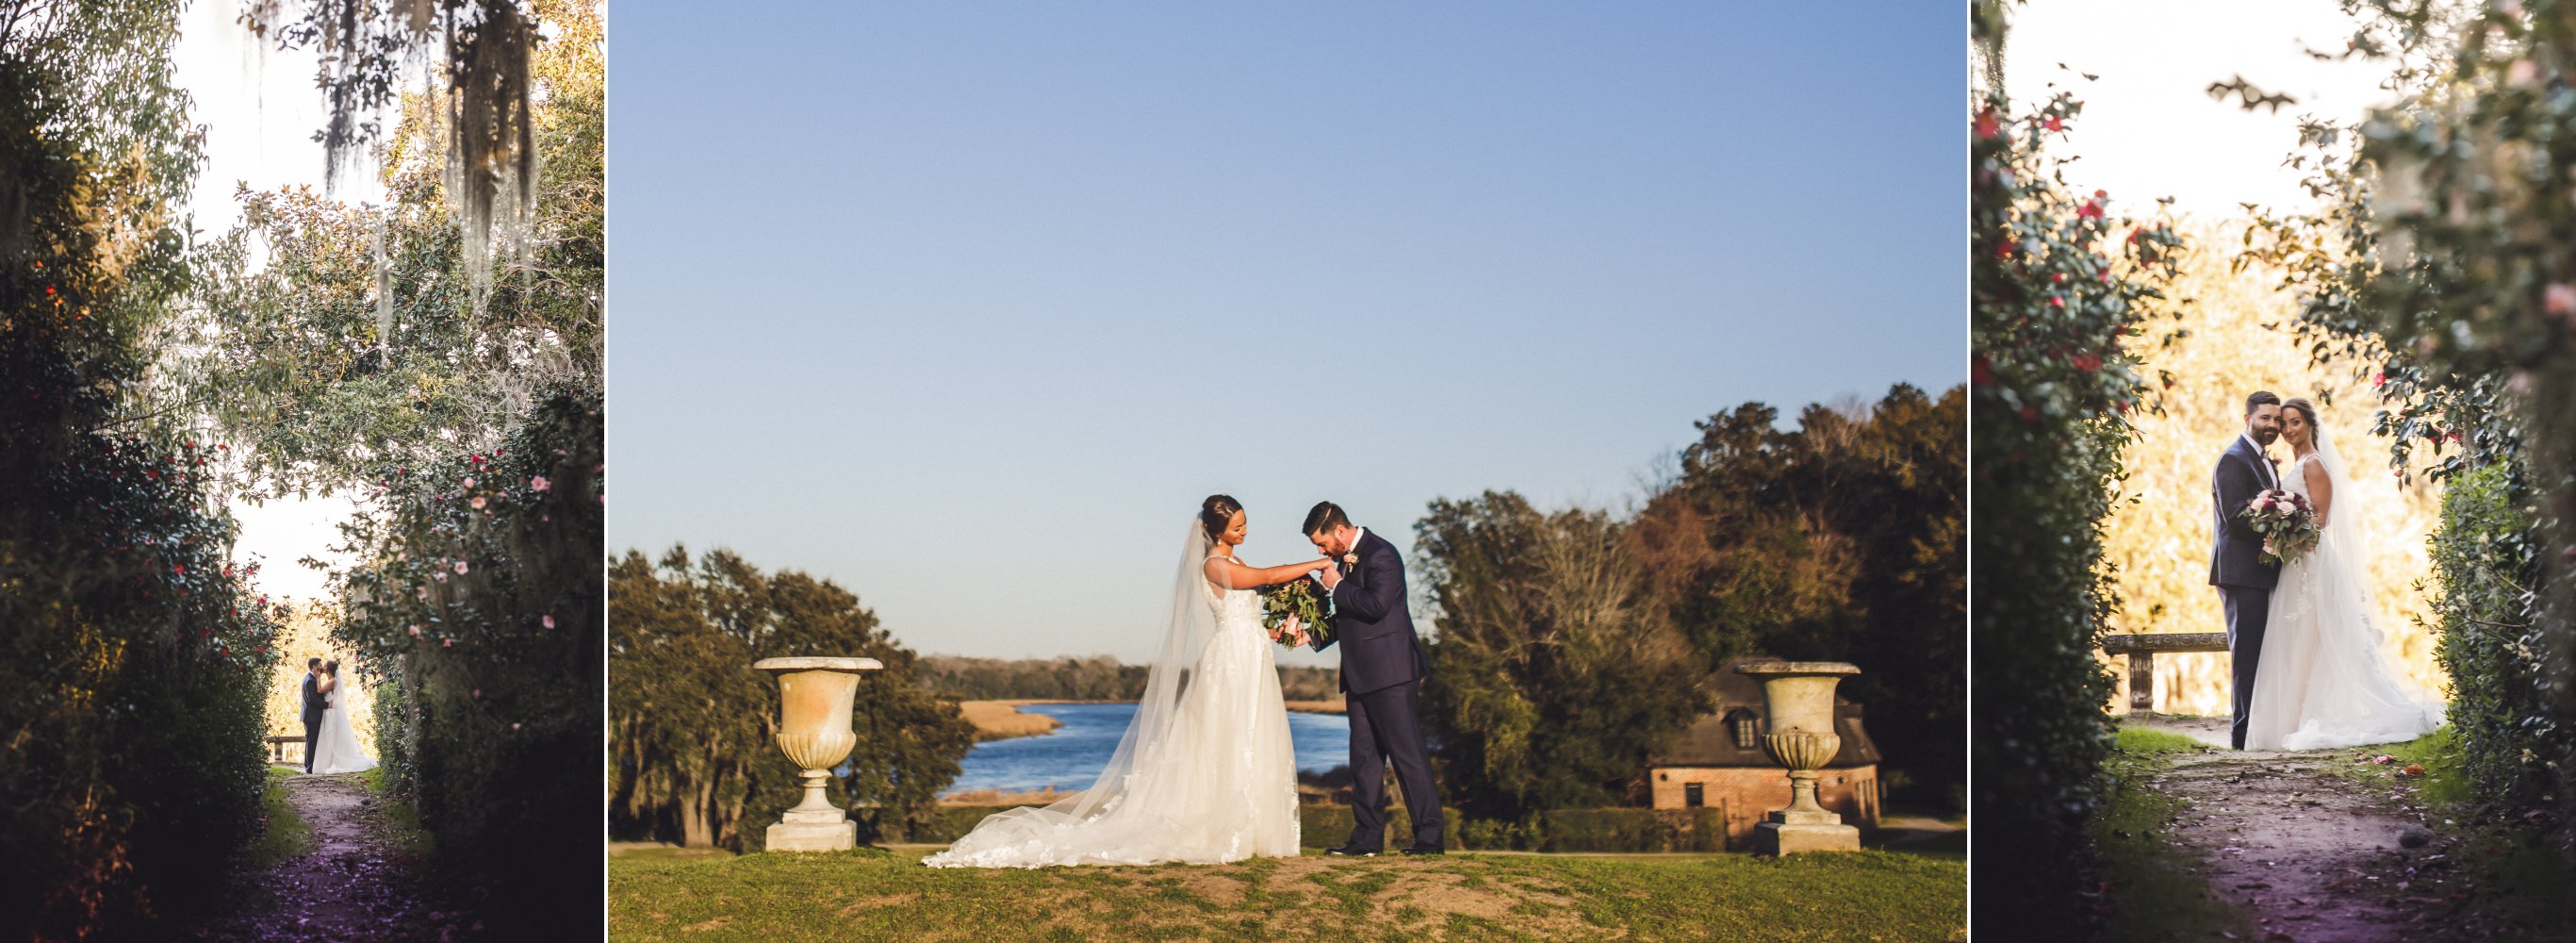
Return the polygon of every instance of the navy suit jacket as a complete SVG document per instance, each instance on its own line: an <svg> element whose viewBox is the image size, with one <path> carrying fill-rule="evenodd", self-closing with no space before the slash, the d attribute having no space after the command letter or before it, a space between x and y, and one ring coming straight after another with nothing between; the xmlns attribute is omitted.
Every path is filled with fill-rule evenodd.
<svg viewBox="0 0 2576 943"><path fill-rule="evenodd" d="M309 672L302 683L302 722L308 724L318 724L322 719L326 707L325 697L318 691L317 676Z"/></svg>
<svg viewBox="0 0 2576 943"><path fill-rule="evenodd" d="M1352 549L1358 558L1356 566L1341 566L1345 577L1333 591L1335 639L1313 645L1318 652L1337 643L1343 645L1340 690L1361 695L1427 677L1429 656L1409 617L1407 585L1400 553L1390 543L1367 531Z"/></svg>
<svg viewBox="0 0 2576 943"><path fill-rule="evenodd" d="M2246 505L2261 491L2276 487L2277 473L2266 459L2240 435L2219 459L2212 473L2214 539L2209 583L2214 586L2262 589L2276 588L2280 566L2261 560L2262 539L2241 516Z"/></svg>

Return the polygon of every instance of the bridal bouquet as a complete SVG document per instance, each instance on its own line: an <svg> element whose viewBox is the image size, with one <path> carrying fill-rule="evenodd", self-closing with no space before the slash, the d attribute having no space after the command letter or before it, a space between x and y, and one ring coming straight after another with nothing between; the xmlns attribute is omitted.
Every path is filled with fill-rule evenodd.
<svg viewBox="0 0 2576 943"><path fill-rule="evenodd" d="M2241 515L2252 529L2263 536L2262 556L2265 561L2285 565L2315 548L2320 538L2313 507L2304 496L2281 490L2265 490L2250 501Z"/></svg>
<svg viewBox="0 0 2576 943"><path fill-rule="evenodd" d="M1334 638L1329 611L1329 596L1314 577L1303 577L1294 581L1265 589L1262 593L1263 620L1268 636L1278 644L1293 646L1329 641Z"/></svg>

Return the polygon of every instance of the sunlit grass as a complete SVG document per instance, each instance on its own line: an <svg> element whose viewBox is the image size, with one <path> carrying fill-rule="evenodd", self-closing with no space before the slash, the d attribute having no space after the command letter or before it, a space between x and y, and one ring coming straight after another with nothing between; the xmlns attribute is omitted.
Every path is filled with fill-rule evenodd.
<svg viewBox="0 0 2576 943"><path fill-rule="evenodd" d="M1384 939L1531 940L1535 939L1933 941L1963 938L1965 868L1960 861L1879 852L1799 856L1777 861L1736 854L1621 857L1454 854L1438 859L1254 859L1229 865L971 870L920 867L921 849L813 855L689 856L630 852L610 859L610 933L619 940L1056 940L1119 939L1305 940Z"/></svg>

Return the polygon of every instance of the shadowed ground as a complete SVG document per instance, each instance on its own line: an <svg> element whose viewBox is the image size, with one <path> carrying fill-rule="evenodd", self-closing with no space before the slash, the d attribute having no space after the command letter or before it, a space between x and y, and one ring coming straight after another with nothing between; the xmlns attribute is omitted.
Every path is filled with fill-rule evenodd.
<svg viewBox="0 0 2576 943"><path fill-rule="evenodd" d="M2562 939L2569 930L2563 896L2534 892L2566 874L2546 856L2526 861L2516 849L2538 834L2531 827L2472 823L2469 810L2427 798L2425 786L2440 772L2414 764L2423 743L2309 751L2238 751L2226 749L2226 719L2158 716L2125 718L2119 767L2126 780L2098 836L2112 862L2112 939L2252 939L2297 943L2478 939Z"/></svg>
<svg viewBox="0 0 2576 943"><path fill-rule="evenodd" d="M201 939L231 941L372 940L393 943L451 943L479 938L482 925L473 915L437 907L420 891L419 855L408 847L415 839L394 811L365 788L363 775L312 776L298 773L280 779L286 806L310 833L283 840L275 862L252 860L236 878L239 909L229 917L197 931ZM290 829L289 818L272 810L270 829Z"/></svg>

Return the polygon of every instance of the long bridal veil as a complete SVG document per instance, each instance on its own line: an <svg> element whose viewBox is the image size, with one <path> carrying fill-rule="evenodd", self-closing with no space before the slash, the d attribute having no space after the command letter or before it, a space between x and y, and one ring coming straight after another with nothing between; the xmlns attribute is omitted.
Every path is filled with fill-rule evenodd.
<svg viewBox="0 0 2576 943"><path fill-rule="evenodd" d="M2334 492L2332 514L2315 550L2283 567L2258 671L2247 745L2302 750L2401 741L2419 736L2442 724L2440 699L2421 690L2389 661L2361 566L2368 536L2358 527L2366 520L2331 436L2317 424L2317 452Z"/></svg>
<svg viewBox="0 0 2576 943"><path fill-rule="evenodd" d="M1188 526L1173 585L1163 636L1132 720L1098 779L1088 789L1047 806L1006 810L989 817L944 852L924 860L935 866L1029 865L1121 860L1120 851L1143 842L1171 842L1203 825L1191 820L1193 802L1163 801L1174 797L1135 795L1188 777L1163 774L1214 760L1210 755L1194 755L1194 725L1183 722L1182 702L1192 682L1191 672L1216 634L1215 591L1203 572L1212 544L1195 517ZM1070 833L1077 827L1089 830L1076 839Z"/></svg>

